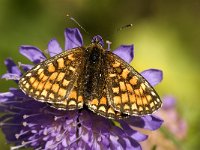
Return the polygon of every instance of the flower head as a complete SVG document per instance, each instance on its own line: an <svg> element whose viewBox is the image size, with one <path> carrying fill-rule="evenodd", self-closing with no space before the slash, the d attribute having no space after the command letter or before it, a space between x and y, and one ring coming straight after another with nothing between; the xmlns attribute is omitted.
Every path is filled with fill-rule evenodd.
<svg viewBox="0 0 200 150"><path fill-rule="evenodd" d="M163 118L164 122L162 126L162 130L155 131L153 135L151 132L150 132L146 134L151 134L151 135L148 140L148 141L143 142L142 145L144 149L152 149L156 146L157 149L168 149L172 150L181 149L182 145L180 143L184 141L187 135L187 123L186 121L177 110L176 106L176 102L178 102L175 98L174 96L169 95L162 97L163 103L163 105L160 111L156 112L156 115Z"/></svg>
<svg viewBox="0 0 200 150"><path fill-rule="evenodd" d="M4 93L0 93L0 112L4 113L0 118L0 125L5 135L8 142L14 144L13 149L17 149L23 147L31 147L35 149L103 149L141 149L139 142L144 141L148 136L137 131L135 127L150 130L155 130L159 128L163 121L157 117L153 115L139 117L133 116L126 119L113 121L97 115L84 107L80 112L80 110L66 111L54 109L47 104L36 101L24 94L21 90L14 88L10 88L8 92ZM12 59L6 59L5 63L7 67L8 72L1 77L4 78L14 80L17 82L22 75L22 71L26 71L32 68L33 65L20 63L20 68L14 63ZM65 30L65 50L71 49L75 47L78 47L83 45L82 37L78 29L68 29ZM48 58L36 47L26 45L20 47L20 53L30 60L32 62L36 64ZM132 60L134 55L133 50L133 45L122 45L113 52L118 55L126 61L129 62ZM154 69L150 69L141 73L153 86L159 83L162 79L162 71ZM52 39L48 45L48 52L51 57L63 51L56 39ZM99 36L96 36L95 39L103 39ZM104 44L102 40L100 44Z"/></svg>

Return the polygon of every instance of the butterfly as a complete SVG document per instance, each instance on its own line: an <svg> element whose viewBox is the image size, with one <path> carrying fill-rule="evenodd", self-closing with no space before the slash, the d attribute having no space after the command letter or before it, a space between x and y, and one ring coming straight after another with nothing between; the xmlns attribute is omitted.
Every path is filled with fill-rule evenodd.
<svg viewBox="0 0 200 150"><path fill-rule="evenodd" d="M140 74L131 66L121 58L110 51L104 49L98 40L94 40L88 47L77 47L63 52L38 64L22 76L19 81L19 86L22 91L30 97L34 98L35 100L48 103L55 108L59 110L71 110L82 109L85 105L92 111L97 114L110 119L120 119L129 116L141 116L151 114L155 111L160 108L162 103L157 93L144 77Z"/></svg>

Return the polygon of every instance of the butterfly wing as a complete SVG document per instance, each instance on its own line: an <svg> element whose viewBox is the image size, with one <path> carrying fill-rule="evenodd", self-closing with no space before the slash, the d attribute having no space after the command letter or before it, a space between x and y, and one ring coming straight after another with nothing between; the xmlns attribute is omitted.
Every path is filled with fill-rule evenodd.
<svg viewBox="0 0 200 150"><path fill-rule="evenodd" d="M102 94L100 95L103 95L99 98L95 98L89 101L88 100L86 104L90 110L96 113L97 113L97 114L110 119L120 119L128 117L128 115L120 113L121 112L115 111L115 110L109 103L109 99L108 95L106 91L106 89L104 89Z"/></svg>
<svg viewBox="0 0 200 150"><path fill-rule="evenodd" d="M39 101L51 103L55 107L59 109L73 109L82 108L83 104L83 98L81 97L81 93L77 87L77 81L83 65L84 63L83 54L84 48L80 47L81 48L77 48L63 52L47 60L40 63L23 75L19 82L19 86L22 91L26 94L35 99Z"/></svg>
<svg viewBox="0 0 200 150"><path fill-rule="evenodd" d="M144 77L143 77L132 67L122 59L116 55L108 51L107 52L106 60L107 72L106 83L107 87L106 87L109 94L111 104L115 110L125 114L132 115L145 115L153 113L153 112L161 107L161 103L162 103L157 93Z"/></svg>

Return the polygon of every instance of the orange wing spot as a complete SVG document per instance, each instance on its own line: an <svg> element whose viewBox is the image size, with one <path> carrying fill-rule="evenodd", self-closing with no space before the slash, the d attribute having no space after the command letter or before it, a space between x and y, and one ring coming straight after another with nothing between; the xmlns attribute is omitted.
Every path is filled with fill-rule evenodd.
<svg viewBox="0 0 200 150"><path fill-rule="evenodd" d="M78 102L83 102L83 96L78 96Z"/></svg>
<svg viewBox="0 0 200 150"><path fill-rule="evenodd" d="M133 89L131 85L127 83L126 82L126 87L129 92L132 93L133 93Z"/></svg>
<svg viewBox="0 0 200 150"><path fill-rule="evenodd" d="M119 91L119 87L114 87L113 88L112 87L113 93L117 93L118 95Z"/></svg>
<svg viewBox="0 0 200 150"><path fill-rule="evenodd" d="M142 105L142 100L140 96L138 96L136 97L137 101L137 105Z"/></svg>
<svg viewBox="0 0 200 150"><path fill-rule="evenodd" d="M146 97L149 103L152 99L152 97L150 95L146 95Z"/></svg>
<svg viewBox="0 0 200 150"><path fill-rule="evenodd" d="M113 78L111 77L116 77L116 74L109 74L109 77Z"/></svg>
<svg viewBox="0 0 200 150"><path fill-rule="evenodd" d="M136 102L136 98L134 94L130 94L129 97L131 103L135 103Z"/></svg>
<svg viewBox="0 0 200 150"><path fill-rule="evenodd" d="M41 90L40 91L43 89L44 85L44 83L42 82L40 82L37 88L37 90Z"/></svg>
<svg viewBox="0 0 200 150"><path fill-rule="evenodd" d="M52 91L55 93L57 93L59 89L59 84L53 84L52 87Z"/></svg>
<svg viewBox="0 0 200 150"><path fill-rule="evenodd" d="M134 90L134 91L137 96L141 96L140 95L139 89L135 89L137 90Z"/></svg>
<svg viewBox="0 0 200 150"><path fill-rule="evenodd" d="M59 73L55 72L53 73L52 73L49 79L51 80L55 80L58 74Z"/></svg>
<svg viewBox="0 0 200 150"><path fill-rule="evenodd" d="M141 83L141 87L145 92L146 87L144 83Z"/></svg>
<svg viewBox="0 0 200 150"><path fill-rule="evenodd" d="M64 78L65 74L66 73L60 72L57 78L57 81L60 81Z"/></svg>
<svg viewBox="0 0 200 150"><path fill-rule="evenodd" d="M51 89L52 85L49 81L47 81L44 87L44 89L48 90Z"/></svg>
<svg viewBox="0 0 200 150"><path fill-rule="evenodd" d="M48 71L50 72L54 72L55 70L55 68L53 64L51 63L49 64L48 65Z"/></svg>
<svg viewBox="0 0 200 150"><path fill-rule="evenodd" d="M39 74L43 72L44 69L40 68L42 69L39 69L37 73Z"/></svg>
<svg viewBox="0 0 200 150"><path fill-rule="evenodd" d="M74 61L76 59L72 56L74 56L74 54L70 54L69 56L68 54L68 59L72 61Z"/></svg>
<svg viewBox="0 0 200 150"><path fill-rule="evenodd" d="M66 90L62 88L60 88L58 94L59 96L64 97L65 97L66 93Z"/></svg>
<svg viewBox="0 0 200 150"><path fill-rule="evenodd" d="M122 95L122 103L127 103L128 101L128 95L129 94L125 93L123 94Z"/></svg>
<svg viewBox="0 0 200 150"><path fill-rule="evenodd" d="M126 87L124 82L119 82L121 91L126 91Z"/></svg>
<svg viewBox="0 0 200 150"><path fill-rule="evenodd" d="M43 90L41 94L42 95L45 97L47 96L47 91L45 90Z"/></svg>
<svg viewBox="0 0 200 150"><path fill-rule="evenodd" d="M115 63L111 65L115 68L120 66L120 63L116 61L115 62Z"/></svg>
<svg viewBox="0 0 200 150"><path fill-rule="evenodd" d="M36 89L39 83L37 80L31 85Z"/></svg>
<svg viewBox="0 0 200 150"><path fill-rule="evenodd" d="M44 75L44 72L42 72L39 76L40 81L43 77Z"/></svg>
<svg viewBox="0 0 200 150"><path fill-rule="evenodd" d="M127 69L123 69L121 76L125 79L126 79L130 71L126 68Z"/></svg>
<svg viewBox="0 0 200 150"><path fill-rule="evenodd" d="M30 84L28 83L27 84L26 82L25 87L27 90L30 86Z"/></svg>
<svg viewBox="0 0 200 150"><path fill-rule="evenodd" d="M130 80L129 82L133 85L136 85L138 80L139 79L135 76L133 76Z"/></svg>
<svg viewBox="0 0 200 150"><path fill-rule="evenodd" d="M110 107L107 112L109 114L115 114L114 110L112 110L114 109Z"/></svg>
<svg viewBox="0 0 200 150"><path fill-rule="evenodd" d="M146 97L142 97L142 100L144 105L148 104Z"/></svg>
<svg viewBox="0 0 200 150"><path fill-rule="evenodd" d="M96 99L94 99L90 102L92 106L93 105L96 105L96 107L99 103L100 102Z"/></svg>
<svg viewBox="0 0 200 150"><path fill-rule="evenodd" d="M74 90L70 93L69 98L77 99L77 92Z"/></svg>
<svg viewBox="0 0 200 150"><path fill-rule="evenodd" d="M130 106L127 104L126 103L123 107L124 110L130 110Z"/></svg>
<svg viewBox="0 0 200 150"><path fill-rule="evenodd" d="M37 95L40 95L40 93L41 92L37 91L36 90L35 95L39 96Z"/></svg>
<svg viewBox="0 0 200 150"><path fill-rule="evenodd" d="M70 70L74 72L75 70L75 68L71 66L70 65L69 70Z"/></svg>
<svg viewBox="0 0 200 150"><path fill-rule="evenodd" d="M106 108L104 106L100 106L98 109L99 111L106 112Z"/></svg>
<svg viewBox="0 0 200 150"><path fill-rule="evenodd" d="M103 96L100 100L100 104L106 105L107 103L107 99L104 97Z"/></svg>
<svg viewBox="0 0 200 150"><path fill-rule="evenodd" d="M54 99L54 94L52 92L49 96L49 98Z"/></svg>
<svg viewBox="0 0 200 150"><path fill-rule="evenodd" d="M154 103L152 101L150 104L150 108L154 107Z"/></svg>
<svg viewBox="0 0 200 150"><path fill-rule="evenodd" d="M140 94L143 95L144 93L143 89L140 87L139 90Z"/></svg>
<svg viewBox="0 0 200 150"><path fill-rule="evenodd" d="M58 68L61 69L65 67L64 63L64 59L62 58L58 58L60 59L57 59L58 64Z"/></svg>
<svg viewBox="0 0 200 150"><path fill-rule="evenodd" d="M37 78L31 77L29 80L30 83L32 84L36 79Z"/></svg>
<svg viewBox="0 0 200 150"><path fill-rule="evenodd" d="M137 106L135 102L133 105L132 103L131 109L133 110L137 110Z"/></svg>
<svg viewBox="0 0 200 150"><path fill-rule="evenodd" d="M42 79L40 80L44 82L45 80L46 82L48 78L49 77L44 75Z"/></svg>
<svg viewBox="0 0 200 150"><path fill-rule="evenodd" d="M140 106L139 109L140 113L141 112L143 111L143 107Z"/></svg>
<svg viewBox="0 0 200 150"><path fill-rule="evenodd" d="M76 102L74 100L70 100L68 103L69 106L76 106Z"/></svg>
<svg viewBox="0 0 200 150"><path fill-rule="evenodd" d="M113 101L114 99L114 104L116 105L121 104L121 97L119 96L114 96Z"/></svg>
<svg viewBox="0 0 200 150"><path fill-rule="evenodd" d="M69 81L65 79L64 78L62 85L64 86L68 86L68 85L70 81Z"/></svg>

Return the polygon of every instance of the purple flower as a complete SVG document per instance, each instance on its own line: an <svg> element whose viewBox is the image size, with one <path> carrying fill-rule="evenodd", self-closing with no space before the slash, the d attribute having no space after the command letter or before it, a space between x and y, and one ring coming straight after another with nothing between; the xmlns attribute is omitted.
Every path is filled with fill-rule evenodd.
<svg viewBox="0 0 200 150"><path fill-rule="evenodd" d="M69 111L64 111L55 109L44 103L36 101L24 94L20 89L10 88L9 92L4 93L0 93L0 112L4 113L0 118L0 125L4 134L5 134L6 138L9 143L14 144L11 149L17 149L23 147L31 147L35 149L88 149L86 150L95 149L141 149L139 142L143 141L147 139L147 135L139 132L134 127L150 130L155 130L159 128L163 121L154 115L151 115L140 117L133 116L126 119L113 121L97 115L86 108L83 108L81 112L79 110ZM22 74L21 70L26 71L32 68L32 65L24 64L20 64L20 70L12 59L7 59L5 62L8 72L1 77L4 78L14 80L17 82ZM31 46L20 46L20 53L26 57L32 62L36 64L46 59L46 56L38 48ZM65 30L65 49L69 49L83 45L82 37L78 29L68 29ZM126 61L129 62L132 60L134 55L133 50L133 45L122 45L113 52L118 55ZM148 80L150 84L155 85L159 83L162 79L162 71L154 69L150 69L141 73ZM48 52L51 57L63 51L56 39L54 39L48 43ZM99 44L104 44L102 39ZM99 35L94 38L101 38Z"/></svg>
<svg viewBox="0 0 200 150"><path fill-rule="evenodd" d="M151 135L148 140L142 143L141 144L144 149L153 149L153 146L154 148L156 144L157 149L172 150L181 149L181 142L185 142L187 135L188 128L188 124L187 122L181 115L178 111L176 107L176 102L178 102L174 96L169 95L162 97L163 103L163 105L161 109L155 113L158 116L163 118L164 122L162 125L162 130L157 130L159 131L154 132L154 134L146 132L149 135Z"/></svg>
<svg viewBox="0 0 200 150"><path fill-rule="evenodd" d="M186 137L187 133L187 124L186 120L182 117L178 111L177 112L176 103L177 101L175 97L170 95L166 95L168 96L163 97L163 105L162 109L158 112L156 113L157 115L162 117L165 121L163 125L163 127L167 128L177 139L184 139Z"/></svg>

